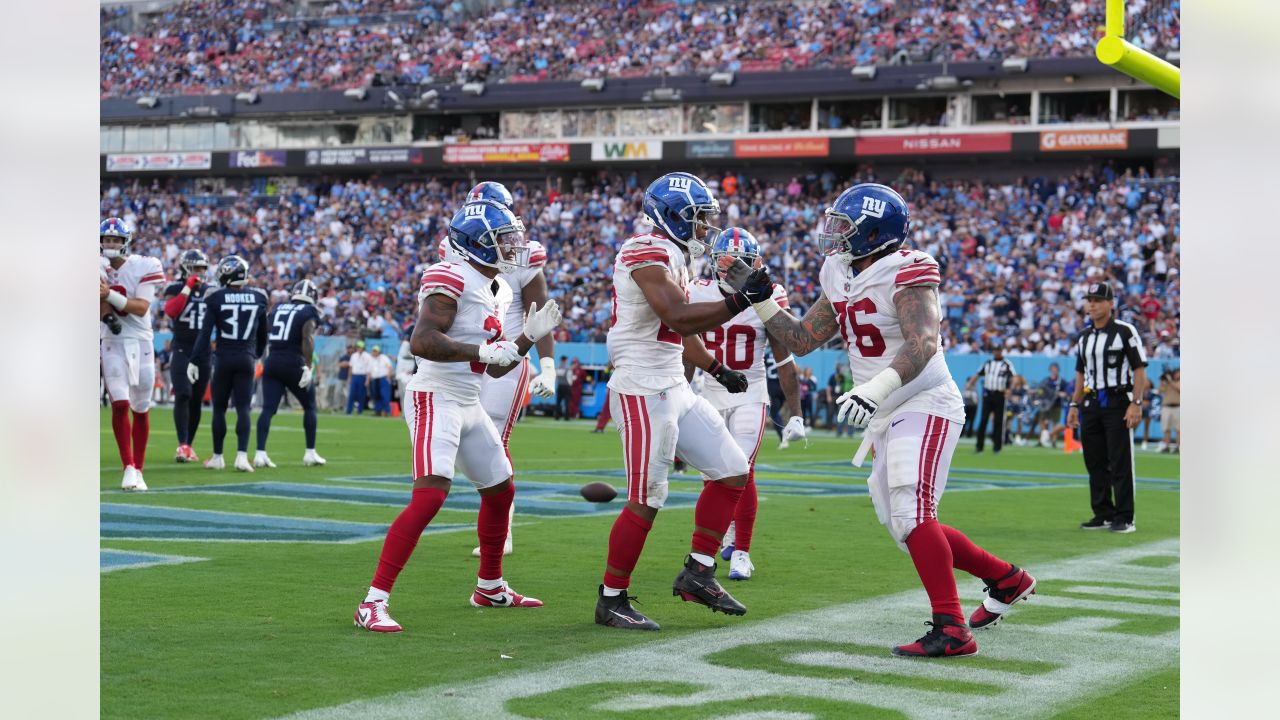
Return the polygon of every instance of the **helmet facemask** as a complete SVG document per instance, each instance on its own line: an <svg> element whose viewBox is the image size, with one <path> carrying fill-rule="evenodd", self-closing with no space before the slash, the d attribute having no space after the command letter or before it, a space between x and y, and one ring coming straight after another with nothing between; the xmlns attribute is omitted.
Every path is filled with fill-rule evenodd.
<svg viewBox="0 0 1280 720"><path fill-rule="evenodd" d="M118 235L102 235L100 238L100 255L108 259L122 258L128 256L129 238ZM118 241L118 245L107 246L108 241Z"/></svg>
<svg viewBox="0 0 1280 720"><path fill-rule="evenodd" d="M512 273L518 269L528 267L528 260L530 251L524 225L517 217L513 224L497 228L486 233L480 239L480 244L487 247L492 246L495 250L496 262L490 267L495 267L502 273Z"/></svg>
<svg viewBox="0 0 1280 720"><path fill-rule="evenodd" d="M722 228L713 225L709 221L719 216L720 210L718 202L713 199L711 203L687 206L679 215L680 219L687 223L690 228L690 238L683 242L691 258L699 258L714 244L718 235L722 232ZM699 229L703 229L703 237L698 237Z"/></svg>

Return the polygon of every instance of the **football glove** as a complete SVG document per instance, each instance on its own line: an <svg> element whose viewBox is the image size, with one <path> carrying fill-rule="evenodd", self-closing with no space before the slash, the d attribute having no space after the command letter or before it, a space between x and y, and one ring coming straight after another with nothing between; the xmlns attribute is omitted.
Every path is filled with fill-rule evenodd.
<svg viewBox="0 0 1280 720"><path fill-rule="evenodd" d="M200 276L192 273L187 279L185 283L185 287L193 291L195 291L202 283Z"/></svg>
<svg viewBox="0 0 1280 720"><path fill-rule="evenodd" d="M748 383L745 374L729 369L717 360L713 360L713 364L705 371L711 375L723 386L731 393L741 393L747 391Z"/></svg>
<svg viewBox="0 0 1280 720"><path fill-rule="evenodd" d="M298 383L298 387L305 389L311 384L313 377L313 371L310 366L304 365L302 368L302 373Z"/></svg>
<svg viewBox="0 0 1280 720"><path fill-rule="evenodd" d="M802 439L806 439L806 430L802 417L798 416L792 416L784 427L782 435L782 440L789 443L791 440Z"/></svg>
<svg viewBox="0 0 1280 720"><path fill-rule="evenodd" d="M535 302L531 304L525 317L524 324L524 334L530 341L535 343L547 335L562 322L562 315L558 303L554 300L549 300L540 310Z"/></svg>
<svg viewBox="0 0 1280 720"><path fill-rule="evenodd" d="M841 395L837 400L840 406L836 421L843 422L847 416L851 425L858 428L865 427L874 415L881 403L894 391L902 386L902 381L897 372L891 368L887 368L870 380Z"/></svg>
<svg viewBox="0 0 1280 720"><path fill-rule="evenodd" d="M748 301L754 304L764 302L772 297L773 289L773 283L767 269L763 267L753 269L739 258L726 255L719 258L720 269L724 274L725 281L737 291L745 295Z"/></svg>
<svg viewBox="0 0 1280 720"><path fill-rule="evenodd" d="M194 363L189 363L186 371L186 375L190 383L194 384L199 380L199 367Z"/></svg>
<svg viewBox="0 0 1280 720"><path fill-rule="evenodd" d="M554 361L549 357L540 359L540 373L530 383L530 391L539 397L547 399L555 398L556 372Z"/></svg>
<svg viewBox="0 0 1280 720"><path fill-rule="evenodd" d="M478 358L479 362L490 365L494 364L504 367L512 364L521 358L519 350L514 342L502 340L492 343L479 345L478 352Z"/></svg>

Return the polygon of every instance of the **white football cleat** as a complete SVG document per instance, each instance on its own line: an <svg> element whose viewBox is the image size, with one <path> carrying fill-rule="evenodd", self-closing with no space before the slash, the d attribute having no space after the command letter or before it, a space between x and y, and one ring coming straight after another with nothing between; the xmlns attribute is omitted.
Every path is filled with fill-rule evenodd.
<svg viewBox="0 0 1280 720"><path fill-rule="evenodd" d="M234 464L235 470L242 472L254 472L254 466L248 461L248 456L246 452L238 452Z"/></svg>
<svg viewBox="0 0 1280 720"><path fill-rule="evenodd" d="M263 468L261 467L275 468L276 464L271 460L265 451L256 451L253 463L254 467Z"/></svg>
<svg viewBox="0 0 1280 720"><path fill-rule="evenodd" d="M307 449L304 455L303 462L304 466L321 466L325 465L327 461L323 457L319 456L314 449Z"/></svg>
<svg viewBox="0 0 1280 720"><path fill-rule="evenodd" d="M147 491L147 487L143 479L142 473L131 465L125 468L121 486L122 490L127 491Z"/></svg>
<svg viewBox="0 0 1280 720"><path fill-rule="evenodd" d="M205 461L204 466L206 469L219 470L223 470L225 467L225 462L223 456L220 454L215 454Z"/></svg>
<svg viewBox="0 0 1280 720"><path fill-rule="evenodd" d="M354 625L374 632L387 633L401 632L403 628L389 616L387 607L389 602L383 600L364 602L359 605L354 615Z"/></svg>
<svg viewBox="0 0 1280 720"><path fill-rule="evenodd" d="M503 555L507 556L512 554L513 550L512 536L509 533L504 544ZM480 557L480 547L476 546L472 552L472 557Z"/></svg>
<svg viewBox="0 0 1280 720"><path fill-rule="evenodd" d="M753 564L749 557L749 553L745 551L735 550L732 554L730 561L730 567L729 580L747 580L751 578L754 568Z"/></svg>

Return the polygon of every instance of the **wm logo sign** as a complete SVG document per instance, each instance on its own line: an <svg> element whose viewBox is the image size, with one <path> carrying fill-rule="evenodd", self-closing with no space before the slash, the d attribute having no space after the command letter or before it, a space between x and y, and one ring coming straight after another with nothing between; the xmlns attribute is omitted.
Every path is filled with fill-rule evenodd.
<svg viewBox="0 0 1280 720"><path fill-rule="evenodd" d="M592 160L599 161L657 160L662 159L662 142L657 141L649 142L597 142L592 144Z"/></svg>

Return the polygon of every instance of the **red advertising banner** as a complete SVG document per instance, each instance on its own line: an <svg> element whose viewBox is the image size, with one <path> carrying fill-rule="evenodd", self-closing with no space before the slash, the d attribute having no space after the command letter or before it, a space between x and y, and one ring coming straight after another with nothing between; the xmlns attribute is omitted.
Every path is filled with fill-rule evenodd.
<svg viewBox="0 0 1280 720"><path fill-rule="evenodd" d="M829 155L829 138L791 138L736 140L734 147L734 156L740 158L779 158L802 157L825 157Z"/></svg>
<svg viewBox="0 0 1280 720"><path fill-rule="evenodd" d="M854 154L859 156L870 155L908 155L1011 152L1012 146L1012 133L966 133L964 134L908 135L861 137L855 140Z"/></svg>
<svg viewBox="0 0 1280 720"><path fill-rule="evenodd" d="M570 155L570 145L563 143L550 143L548 144L472 144L448 145L444 147L443 159L445 163L464 164L497 163L523 163L568 162Z"/></svg>

